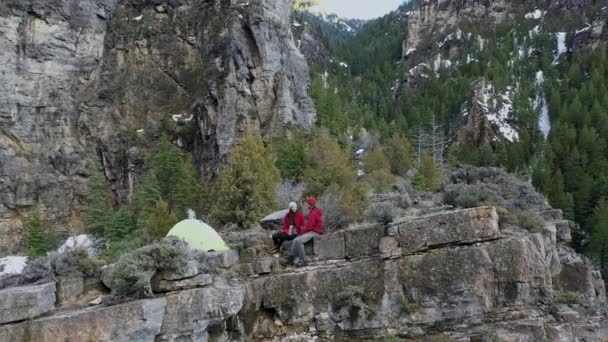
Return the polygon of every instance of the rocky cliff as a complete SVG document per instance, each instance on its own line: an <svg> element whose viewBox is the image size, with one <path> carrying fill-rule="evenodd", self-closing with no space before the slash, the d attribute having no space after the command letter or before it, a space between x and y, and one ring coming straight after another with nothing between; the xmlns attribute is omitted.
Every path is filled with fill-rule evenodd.
<svg viewBox="0 0 608 342"><path fill-rule="evenodd" d="M364 225L325 235L307 247L311 259L305 268L281 267L274 257L265 254L270 240L266 232L242 231L226 238L239 246L239 252L212 253L192 258L182 272L160 273L153 277L154 298L117 304L98 300L83 308L71 303L83 303L107 290L91 290L100 278L57 276L54 281L39 285L7 286L6 276L0 278L0 299L0 341L38 341L232 341L283 341L376 340L382 337L392 340L487 341L601 341L606 335L606 299L603 282L588 260L569 248L570 222L562 220L560 210L545 210L539 213L545 221L537 232L531 233L514 225L499 223L500 215L494 207L478 207L402 217L390 225ZM55 292L58 298L74 298L73 302L62 300L55 309Z"/></svg>
<svg viewBox="0 0 608 342"><path fill-rule="evenodd" d="M90 166L85 162L94 145L118 200L124 202L142 173L143 163L165 121L172 122L174 143L191 152L201 170L214 169L231 147L248 131L268 135L290 126L308 127L315 121L315 110L307 92L309 81L308 68L291 35L291 2L278 0L240 1L145 1L85 0L21 1L9 0L0 2L0 71L4 77L0 89L0 204L0 255L20 250L23 224L32 208L36 208L59 234L81 230L80 214Z"/></svg>

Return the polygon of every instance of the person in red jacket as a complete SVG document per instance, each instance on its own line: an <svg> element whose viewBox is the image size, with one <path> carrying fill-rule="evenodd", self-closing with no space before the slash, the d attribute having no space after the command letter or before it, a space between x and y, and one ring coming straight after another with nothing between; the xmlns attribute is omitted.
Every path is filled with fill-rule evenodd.
<svg viewBox="0 0 608 342"><path fill-rule="evenodd" d="M323 234L323 218L321 209L316 207L316 198L308 198L307 202L309 209L309 213L308 218L301 235L294 239L291 246L291 255L294 265L299 267L305 265L305 251L304 244L309 241L322 234Z"/></svg>
<svg viewBox="0 0 608 342"><path fill-rule="evenodd" d="M272 254L278 253L283 242L292 240L303 233L304 223L304 215L298 211L297 205L294 201L289 204L289 209L288 213L284 216L283 221L283 226L282 231L277 232L272 235L272 237L274 244L274 248L269 252Z"/></svg>

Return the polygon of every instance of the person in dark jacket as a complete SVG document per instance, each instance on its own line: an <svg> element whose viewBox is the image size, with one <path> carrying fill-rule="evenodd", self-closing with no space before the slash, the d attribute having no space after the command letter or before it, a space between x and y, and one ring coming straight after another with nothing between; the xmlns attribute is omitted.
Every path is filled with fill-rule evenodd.
<svg viewBox="0 0 608 342"><path fill-rule="evenodd" d="M277 232L273 234L272 238L274 243L274 248L269 252L273 254L279 253L281 245L283 244L283 242L292 240L303 233L302 231L304 227L304 215L298 211L297 205L294 201L289 204L289 210L283 219L283 226L282 231Z"/></svg>
<svg viewBox="0 0 608 342"><path fill-rule="evenodd" d="M305 251L304 244L309 241L322 234L323 234L323 218L321 209L317 208L315 198L308 198L307 202L309 209L309 213L307 221L301 234L293 240L291 247L291 255L294 265L299 267L305 265Z"/></svg>

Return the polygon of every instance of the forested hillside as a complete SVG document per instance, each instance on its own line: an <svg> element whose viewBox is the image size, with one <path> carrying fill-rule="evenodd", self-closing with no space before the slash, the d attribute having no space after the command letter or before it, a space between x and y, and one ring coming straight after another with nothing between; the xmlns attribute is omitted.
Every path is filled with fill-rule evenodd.
<svg viewBox="0 0 608 342"><path fill-rule="evenodd" d="M424 137L435 136L446 146L437 162L446 161L446 166L465 164L485 166L500 166L529 178L554 206L563 209L566 217L580 224L574 243L578 249L605 259L608 242L608 217L605 199L608 195L608 71L605 25L608 14L606 4L593 2L577 15L563 17L556 9L528 6L513 13L513 19L489 27L486 22L465 19L444 33L436 32L423 49L405 48L409 19L420 9L416 3L410 3L379 19L366 22L347 40L321 17L299 13L295 18L313 28L338 64L320 65L312 68L312 91L319 118L318 123L338 135L364 128L374 133L383 141L396 134L405 135L415 147L436 148Z"/></svg>

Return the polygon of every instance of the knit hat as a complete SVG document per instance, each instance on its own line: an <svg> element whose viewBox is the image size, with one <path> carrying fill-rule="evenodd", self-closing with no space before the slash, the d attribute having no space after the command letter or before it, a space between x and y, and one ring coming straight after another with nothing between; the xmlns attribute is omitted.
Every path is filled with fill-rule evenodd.
<svg viewBox="0 0 608 342"><path fill-rule="evenodd" d="M297 204L294 202L290 202L288 207L291 209L293 208L297 209Z"/></svg>
<svg viewBox="0 0 608 342"><path fill-rule="evenodd" d="M315 207L317 202L315 198L313 197L311 197L307 199L307 204L312 207Z"/></svg>

